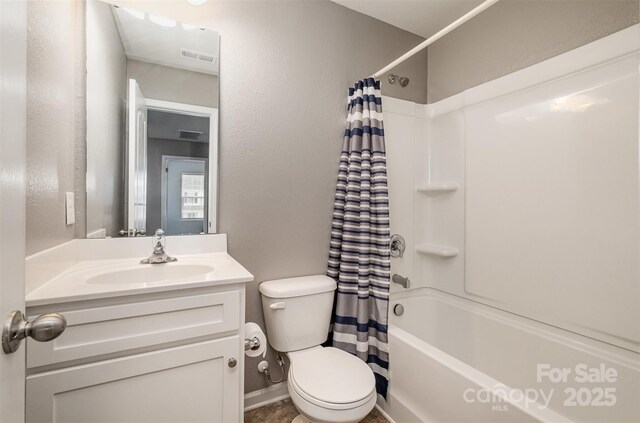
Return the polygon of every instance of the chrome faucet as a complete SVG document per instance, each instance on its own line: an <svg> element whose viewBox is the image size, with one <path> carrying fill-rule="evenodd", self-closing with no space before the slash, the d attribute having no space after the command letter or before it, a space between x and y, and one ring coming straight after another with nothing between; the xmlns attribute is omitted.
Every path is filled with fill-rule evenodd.
<svg viewBox="0 0 640 423"><path fill-rule="evenodd" d="M164 263L173 262L177 261L177 259L168 255L164 250L166 242L165 232L161 229L156 229L154 236L154 245L153 252L149 258L141 260L141 264L159 264Z"/></svg>

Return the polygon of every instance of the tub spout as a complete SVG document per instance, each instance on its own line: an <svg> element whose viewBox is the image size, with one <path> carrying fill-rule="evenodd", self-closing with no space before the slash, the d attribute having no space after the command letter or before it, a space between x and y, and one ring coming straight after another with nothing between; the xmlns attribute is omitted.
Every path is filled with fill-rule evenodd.
<svg viewBox="0 0 640 423"><path fill-rule="evenodd" d="M396 283L400 285L404 288L406 289L410 288L410 281L408 277L404 277L400 275L396 274L393 274L392 278L392 282Z"/></svg>

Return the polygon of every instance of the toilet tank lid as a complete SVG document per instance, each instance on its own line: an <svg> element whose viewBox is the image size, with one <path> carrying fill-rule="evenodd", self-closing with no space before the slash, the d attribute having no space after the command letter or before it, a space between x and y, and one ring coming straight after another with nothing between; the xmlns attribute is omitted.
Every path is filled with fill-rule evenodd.
<svg viewBox="0 0 640 423"><path fill-rule="evenodd" d="M261 294L270 298L289 298L315 294L332 291L336 289L337 285L335 280L325 275L313 275L309 276L273 280L262 282L259 287Z"/></svg>

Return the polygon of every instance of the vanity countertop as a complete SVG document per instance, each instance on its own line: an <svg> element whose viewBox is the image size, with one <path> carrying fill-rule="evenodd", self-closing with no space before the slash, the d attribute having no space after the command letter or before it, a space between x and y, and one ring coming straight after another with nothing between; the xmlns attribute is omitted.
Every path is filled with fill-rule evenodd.
<svg viewBox="0 0 640 423"><path fill-rule="evenodd" d="M149 238L111 239L93 240L77 239L29 257L26 261L26 303L28 307L165 291L251 282L254 276L226 252L227 240L224 234L212 235L174 236L167 238L169 255L178 258L176 262L160 264L141 264L140 260L149 256L153 241Z"/></svg>
<svg viewBox="0 0 640 423"><path fill-rule="evenodd" d="M30 293L26 297L27 307L76 301L190 288L250 282L254 279L252 275L226 252L200 254L176 255L178 261L164 264L140 264L140 258L95 260L81 261L70 266L63 272Z"/></svg>

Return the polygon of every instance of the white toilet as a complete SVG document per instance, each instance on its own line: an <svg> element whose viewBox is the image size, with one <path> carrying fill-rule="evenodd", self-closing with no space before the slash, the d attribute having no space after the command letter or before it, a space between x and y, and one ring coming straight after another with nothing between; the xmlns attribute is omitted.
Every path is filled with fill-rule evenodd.
<svg viewBox="0 0 640 423"><path fill-rule="evenodd" d="M319 345L327 340L336 282L327 276L318 275L268 281L261 283L260 288L269 344L276 350L287 354L290 362L288 377L288 390L294 404L301 414L292 422L337 423L356 423L363 419L374 407L377 399L373 372L365 362L346 352L332 347L323 348Z"/></svg>

